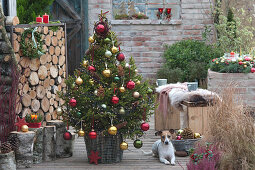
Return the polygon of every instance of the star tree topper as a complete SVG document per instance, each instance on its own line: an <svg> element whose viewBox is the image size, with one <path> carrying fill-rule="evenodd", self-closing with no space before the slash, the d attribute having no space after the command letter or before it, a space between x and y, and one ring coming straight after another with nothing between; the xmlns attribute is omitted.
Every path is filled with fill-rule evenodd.
<svg viewBox="0 0 255 170"><path fill-rule="evenodd" d="M17 131L19 132L20 131L22 126L24 125L28 125L29 124L25 122L25 117L21 119L18 115L17 119L17 123L16 121L15 126L19 127L18 128Z"/></svg>
<svg viewBox="0 0 255 170"><path fill-rule="evenodd" d="M90 163L95 163L97 166L98 162L98 159L100 159L102 158L98 156L98 151L94 152L95 151L91 151L91 154L87 157L90 159Z"/></svg>

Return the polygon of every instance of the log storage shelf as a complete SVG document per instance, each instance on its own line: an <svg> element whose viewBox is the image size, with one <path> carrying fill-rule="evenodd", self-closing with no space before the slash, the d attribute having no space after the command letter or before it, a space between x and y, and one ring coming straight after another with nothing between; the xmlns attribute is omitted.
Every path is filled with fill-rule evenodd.
<svg viewBox="0 0 255 170"><path fill-rule="evenodd" d="M24 117L26 115L32 113L39 113L45 116L43 120L48 121L53 120L58 118L56 110L58 107L64 104L64 100L60 99L57 93L59 91L66 92L66 85L64 81L67 75L67 71L66 32L66 25L61 23L57 24L42 24L16 25L11 27L11 35L13 47L18 67L21 71L21 73L18 88L18 94L19 94L17 107L16 112ZM45 53L38 58L31 59L25 56L23 56L20 43L22 34L26 28L33 28L37 26L37 31L41 33L41 37L44 42L42 46ZM55 31L50 28L53 26L59 28Z"/></svg>

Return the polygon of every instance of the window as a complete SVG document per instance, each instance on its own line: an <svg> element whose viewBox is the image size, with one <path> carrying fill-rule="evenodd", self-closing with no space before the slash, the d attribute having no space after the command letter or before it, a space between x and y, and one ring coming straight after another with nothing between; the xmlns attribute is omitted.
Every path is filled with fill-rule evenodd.
<svg viewBox="0 0 255 170"><path fill-rule="evenodd" d="M162 13L166 12L167 9L171 11L171 20L175 20L180 19L181 7L181 0L113 0L113 14L115 19L150 19L154 20L159 19L167 19L163 15L159 15L159 9L163 9Z"/></svg>

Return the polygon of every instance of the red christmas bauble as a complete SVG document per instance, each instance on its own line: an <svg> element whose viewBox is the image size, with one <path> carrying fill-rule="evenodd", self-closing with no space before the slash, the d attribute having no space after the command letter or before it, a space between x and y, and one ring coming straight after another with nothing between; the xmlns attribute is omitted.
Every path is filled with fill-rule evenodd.
<svg viewBox="0 0 255 170"><path fill-rule="evenodd" d="M145 131L149 130L149 124L145 122L141 124L141 128L144 132Z"/></svg>
<svg viewBox="0 0 255 170"><path fill-rule="evenodd" d="M77 105L77 101L73 98L69 100L69 105L73 107L75 107Z"/></svg>
<svg viewBox="0 0 255 170"><path fill-rule="evenodd" d="M117 104L119 102L119 98L118 97L114 95L111 100L113 104Z"/></svg>
<svg viewBox="0 0 255 170"><path fill-rule="evenodd" d="M71 140L72 138L72 134L70 132L66 132L63 134L63 138L66 140Z"/></svg>
<svg viewBox="0 0 255 170"><path fill-rule="evenodd" d="M255 68L251 68L251 72L254 73L255 72Z"/></svg>
<svg viewBox="0 0 255 170"><path fill-rule="evenodd" d="M242 65L244 63L240 62L239 61L239 65Z"/></svg>
<svg viewBox="0 0 255 170"><path fill-rule="evenodd" d="M98 26L97 24L96 30L97 32L102 33L105 31L105 26L101 24L99 24Z"/></svg>
<svg viewBox="0 0 255 170"><path fill-rule="evenodd" d="M128 81L127 85L126 85L128 89L130 89L131 90L135 88L135 83L134 82L130 80L131 81Z"/></svg>
<svg viewBox="0 0 255 170"><path fill-rule="evenodd" d="M119 53L116 58L117 58L118 61L122 61L126 58L125 57L123 53Z"/></svg>
<svg viewBox="0 0 255 170"><path fill-rule="evenodd" d="M96 72L94 71L96 70L94 66L88 66L88 70L92 72Z"/></svg>
<svg viewBox="0 0 255 170"><path fill-rule="evenodd" d="M97 134L93 129L91 132L90 131L88 135L90 139L96 139L97 138Z"/></svg>
<svg viewBox="0 0 255 170"><path fill-rule="evenodd" d="M181 136L177 136L176 140L177 138L177 140L181 140Z"/></svg>

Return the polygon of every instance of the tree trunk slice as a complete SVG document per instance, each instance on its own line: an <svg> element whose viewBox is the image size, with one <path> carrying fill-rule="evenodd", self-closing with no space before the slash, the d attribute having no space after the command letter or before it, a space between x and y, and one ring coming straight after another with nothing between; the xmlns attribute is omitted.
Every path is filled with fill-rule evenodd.
<svg viewBox="0 0 255 170"><path fill-rule="evenodd" d="M37 91L31 90L29 93L29 94L31 98L31 99L35 99L36 95L37 95L36 92Z"/></svg>
<svg viewBox="0 0 255 170"><path fill-rule="evenodd" d="M23 84L21 83L18 84L18 89L21 90L22 90L23 86Z"/></svg>
<svg viewBox="0 0 255 170"><path fill-rule="evenodd" d="M54 46L50 46L49 49L49 54L52 55L54 54L55 50Z"/></svg>
<svg viewBox="0 0 255 170"><path fill-rule="evenodd" d="M59 64L60 66L64 65L65 61L65 56L64 55L60 55L59 58Z"/></svg>
<svg viewBox="0 0 255 170"><path fill-rule="evenodd" d="M51 119L51 114L49 113L47 113L45 117L46 121L50 121ZM54 129L54 128L53 127L53 129Z"/></svg>
<svg viewBox="0 0 255 170"><path fill-rule="evenodd" d="M27 94L27 93L29 89L29 84L27 82L23 87L23 94Z"/></svg>
<svg viewBox="0 0 255 170"><path fill-rule="evenodd" d="M5 55L4 58L4 62L9 62L11 59L11 55Z"/></svg>
<svg viewBox="0 0 255 170"><path fill-rule="evenodd" d="M37 59L33 59L32 58L31 63L29 66L32 71L37 71L38 70L40 65L40 62L39 58L35 58Z"/></svg>
<svg viewBox="0 0 255 170"><path fill-rule="evenodd" d="M61 85L64 89L66 87L66 83L63 81L62 81Z"/></svg>
<svg viewBox="0 0 255 170"><path fill-rule="evenodd" d="M65 31L62 31L62 37L65 38Z"/></svg>
<svg viewBox="0 0 255 170"><path fill-rule="evenodd" d="M49 30L47 26L44 26L43 28L43 32L46 36L48 34Z"/></svg>
<svg viewBox="0 0 255 170"><path fill-rule="evenodd" d="M51 30L49 30L49 34L52 38L53 34L53 31Z"/></svg>
<svg viewBox="0 0 255 170"><path fill-rule="evenodd" d="M50 72L52 77L55 78L58 76L58 71L56 67L52 66L50 68Z"/></svg>
<svg viewBox="0 0 255 170"><path fill-rule="evenodd" d="M43 83L44 88L47 89L49 86L50 88L50 79L48 78L46 78Z"/></svg>
<svg viewBox="0 0 255 170"><path fill-rule="evenodd" d="M51 66L52 66L52 63L46 63L46 65L45 65L48 71L49 71Z"/></svg>
<svg viewBox="0 0 255 170"><path fill-rule="evenodd" d="M16 108L16 114L20 114L22 110L22 104L21 103L17 103Z"/></svg>
<svg viewBox="0 0 255 170"><path fill-rule="evenodd" d="M12 40L14 40L12 41L17 40L18 36L16 33L13 33L12 36Z"/></svg>
<svg viewBox="0 0 255 170"><path fill-rule="evenodd" d="M63 69L61 67L59 70L59 76L62 76L63 74Z"/></svg>
<svg viewBox="0 0 255 170"><path fill-rule="evenodd" d="M58 95L59 94L56 94L55 99L57 101L61 100L60 99Z"/></svg>
<svg viewBox="0 0 255 170"><path fill-rule="evenodd" d="M35 99L34 99L31 104L31 107L33 112L37 112L38 111L40 107L40 103L39 100Z"/></svg>
<svg viewBox="0 0 255 170"><path fill-rule="evenodd" d="M55 80L54 79L50 79L50 86L53 86L55 84Z"/></svg>
<svg viewBox="0 0 255 170"><path fill-rule="evenodd" d="M19 18L16 16L7 16L5 22L6 25L15 26L13 25L18 25L19 23Z"/></svg>
<svg viewBox="0 0 255 170"><path fill-rule="evenodd" d="M26 68L30 65L31 61L28 57L22 57L20 63L20 65L24 68Z"/></svg>
<svg viewBox="0 0 255 170"><path fill-rule="evenodd" d="M33 72L30 74L29 81L31 84L32 85L37 85L39 82L39 78L37 73L35 72Z"/></svg>
<svg viewBox="0 0 255 170"><path fill-rule="evenodd" d="M57 39L60 40L61 40L62 36L62 31L58 30L57 33Z"/></svg>
<svg viewBox="0 0 255 170"><path fill-rule="evenodd" d="M43 32L42 29L42 27L38 27L37 30L39 33Z"/></svg>
<svg viewBox="0 0 255 170"><path fill-rule="evenodd" d="M56 36L53 36L52 39L52 44L53 46L57 46L58 42L58 40Z"/></svg>
<svg viewBox="0 0 255 170"><path fill-rule="evenodd" d="M43 51L48 52L49 51L46 45L44 44L42 45Z"/></svg>
<svg viewBox="0 0 255 170"><path fill-rule="evenodd" d="M20 49L20 45L18 41L16 40L14 40L13 43L13 49L15 53L19 51Z"/></svg>
<svg viewBox="0 0 255 170"><path fill-rule="evenodd" d="M17 52L15 55L15 57L18 64L20 61L20 56Z"/></svg>
<svg viewBox="0 0 255 170"><path fill-rule="evenodd" d="M38 75L40 80L44 80L47 76L47 70L46 66L42 65L41 65L38 71Z"/></svg>
<svg viewBox="0 0 255 170"><path fill-rule="evenodd" d="M60 48L63 44L62 40L58 40L58 46L60 46Z"/></svg>
<svg viewBox="0 0 255 170"><path fill-rule="evenodd" d="M25 77L29 77L31 73L31 72L30 68L26 68L23 72L23 75L25 75Z"/></svg>
<svg viewBox="0 0 255 170"><path fill-rule="evenodd" d="M58 84L60 84L62 83L62 79L59 75L57 80L58 82Z"/></svg>
<svg viewBox="0 0 255 170"><path fill-rule="evenodd" d="M48 34L45 38L45 45L50 46L51 44L51 36L49 35Z"/></svg>
<svg viewBox="0 0 255 170"><path fill-rule="evenodd" d="M42 86L38 86L36 89L37 98L42 99L45 97L45 92L46 94L45 88Z"/></svg>
<svg viewBox="0 0 255 170"><path fill-rule="evenodd" d="M29 94L25 94L22 98L22 104L26 107L30 106L31 104L31 98Z"/></svg>
<svg viewBox="0 0 255 170"><path fill-rule="evenodd" d="M52 56L47 52L46 54L47 58L47 62L50 63L52 60Z"/></svg>
<svg viewBox="0 0 255 170"><path fill-rule="evenodd" d="M55 110L52 115L52 117L55 121L57 119L58 115L57 116L57 111Z"/></svg>
<svg viewBox="0 0 255 170"><path fill-rule="evenodd" d="M24 108L22 112L22 118L26 116L27 115L31 114L31 109L29 108Z"/></svg>
<svg viewBox="0 0 255 170"><path fill-rule="evenodd" d="M50 91L47 91L46 94L47 98L50 99L52 95Z"/></svg>
<svg viewBox="0 0 255 170"><path fill-rule="evenodd" d="M58 64L58 59L57 54L55 53L57 55L54 55L52 56L52 60L53 64L56 64L54 65Z"/></svg>
<svg viewBox="0 0 255 170"><path fill-rule="evenodd" d="M21 35L18 35L17 38L18 42L22 41L21 40Z"/></svg>
<svg viewBox="0 0 255 170"><path fill-rule="evenodd" d="M66 70L66 64L64 64L63 67L62 66L64 73Z"/></svg>
<svg viewBox="0 0 255 170"><path fill-rule="evenodd" d="M64 101L61 97L59 103L60 101L60 105L64 105L65 103L65 99Z"/></svg>
<svg viewBox="0 0 255 170"><path fill-rule="evenodd" d="M53 99L55 98L50 98L50 104L51 106L54 105L55 100Z"/></svg>
<svg viewBox="0 0 255 170"><path fill-rule="evenodd" d="M54 107L57 108L58 108L58 102L56 100L54 103Z"/></svg>
<svg viewBox="0 0 255 170"><path fill-rule="evenodd" d="M47 112L49 110L50 104L48 99L46 98L48 97L44 97L41 102L41 107L44 112Z"/></svg>
<svg viewBox="0 0 255 170"><path fill-rule="evenodd" d="M48 61L48 56L45 54L43 54L40 58L40 63L43 65L47 63Z"/></svg>
<svg viewBox="0 0 255 170"><path fill-rule="evenodd" d="M24 76L26 75L23 75L21 76L19 82L20 80L20 83L24 84L27 80L28 79ZM23 89L23 84L22 87Z"/></svg>
<svg viewBox="0 0 255 170"><path fill-rule="evenodd" d="M59 56L61 51L59 50L61 50L59 46L56 46L55 49L55 55L58 56Z"/></svg>
<svg viewBox="0 0 255 170"><path fill-rule="evenodd" d="M52 115L54 111L54 107L52 106L50 106L49 111L50 114Z"/></svg>
<svg viewBox="0 0 255 170"><path fill-rule="evenodd" d="M61 91L62 87L60 84L57 86L58 91Z"/></svg>
<svg viewBox="0 0 255 170"><path fill-rule="evenodd" d="M61 55L65 55L65 46L62 46L61 49Z"/></svg>

